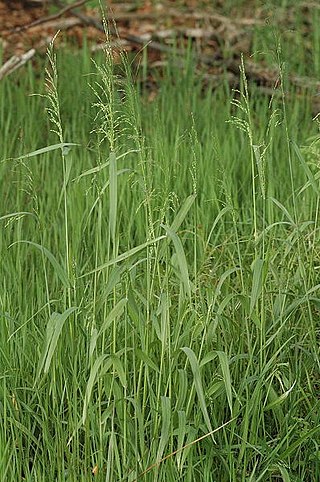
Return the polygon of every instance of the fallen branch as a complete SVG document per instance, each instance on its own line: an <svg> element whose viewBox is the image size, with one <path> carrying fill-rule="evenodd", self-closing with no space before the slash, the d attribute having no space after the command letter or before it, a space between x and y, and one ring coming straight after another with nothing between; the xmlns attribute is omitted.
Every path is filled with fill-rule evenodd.
<svg viewBox="0 0 320 482"><path fill-rule="evenodd" d="M46 24L46 28L47 30L60 31L66 30L73 27L77 26L82 25L82 21L79 19L70 17L68 18L59 18L55 20L49 21ZM36 31L38 30L36 29L41 29L41 25L37 25L29 28L31 29L29 30Z"/></svg>
<svg viewBox="0 0 320 482"><path fill-rule="evenodd" d="M161 43L157 42L151 40L146 42L145 38L141 36L130 34L125 32L121 32L121 37L129 42L140 45L147 45L151 49L166 53L172 53L174 49ZM105 29L102 23L96 19L83 14L75 12L76 13L72 13L79 18L87 25L93 26L105 34ZM109 30L112 35L120 36L118 30L110 25L109 26ZM179 54L184 51L179 52L175 52Z"/></svg>
<svg viewBox="0 0 320 482"><path fill-rule="evenodd" d="M158 42L153 41L147 42L143 37L126 33L121 33L121 37L129 42L144 46L147 44L149 48L165 53L173 54L184 55L185 51L182 49L174 49L168 46ZM80 19L85 25L89 25L94 27L101 32L106 33L103 23L99 20L94 17L89 16L71 9L70 13ZM115 27L108 25L110 34L115 35L119 38L119 33ZM54 4L61 6L62 2L59 0L54 0Z"/></svg>
<svg viewBox="0 0 320 482"><path fill-rule="evenodd" d="M264 25L264 21L259 19L243 18L234 18L231 23L231 19L219 14L213 14L206 11L200 12L201 11L191 12L184 12L174 9L166 9L164 10L146 12L134 11L135 12L127 11L111 12L110 16L113 21L121 21L144 20L148 19L152 20L167 17L189 20L195 20L202 21L200 20L210 21L222 24L228 24L232 23L239 26L249 26Z"/></svg>
<svg viewBox="0 0 320 482"><path fill-rule="evenodd" d="M81 6L85 4L88 0L79 0L74 3L63 7L60 11L55 14L40 18L26 25L21 26L14 29L14 32L18 33L19 32L41 25L45 23L51 22L59 18L68 12L73 9Z"/></svg>
<svg viewBox="0 0 320 482"><path fill-rule="evenodd" d="M12 56L8 61L4 63L0 69L0 80L1 80L6 76L10 74L14 71L22 66L27 62L35 55L36 51L36 50L32 48L32 49L23 54L18 56L16 55Z"/></svg>

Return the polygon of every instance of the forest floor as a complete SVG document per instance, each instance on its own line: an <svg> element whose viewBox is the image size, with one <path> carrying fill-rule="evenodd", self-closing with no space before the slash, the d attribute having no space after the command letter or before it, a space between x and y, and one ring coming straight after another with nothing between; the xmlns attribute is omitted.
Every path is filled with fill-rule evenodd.
<svg viewBox="0 0 320 482"><path fill-rule="evenodd" d="M150 70L155 67L160 73L171 55L185 56L186 48L191 46L196 59L196 67L205 82L216 86L226 79L232 88L239 87L239 68L242 54L245 60L247 77L268 94L273 95L275 90L280 84L279 66L277 62L277 35L281 34L282 44L302 49L305 57L304 73L313 63L313 57L318 54L312 51L313 39L315 32L314 25L319 15L319 5L308 2L289 2L281 7L273 1L261 5L257 2L215 2L187 0L181 1L164 0L160 2L143 1L135 2L109 2L108 19L115 43L123 49L134 54L137 64L141 63L141 58L146 46L149 83L154 85L154 78ZM66 46L77 51L85 42L92 54L104 47L106 38L101 20L101 9L93 6L99 2L81 0L71 3L65 3L58 0L30 3L27 7L25 1L0 1L0 48L4 62L10 63L0 68L0 79L31 59L35 65L37 59L43 55L55 34L60 31L55 47ZM299 93L309 89L313 99L313 113L318 113L318 99L316 95L320 90L320 84L314 76L314 69L310 68L310 75L299 77L299 65L292 65L290 81Z"/></svg>

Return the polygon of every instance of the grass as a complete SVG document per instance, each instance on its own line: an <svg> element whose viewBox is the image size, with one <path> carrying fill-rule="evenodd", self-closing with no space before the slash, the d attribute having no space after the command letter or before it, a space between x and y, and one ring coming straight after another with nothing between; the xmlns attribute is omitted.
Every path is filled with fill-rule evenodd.
<svg viewBox="0 0 320 482"><path fill-rule="evenodd" d="M253 86L249 88L242 68L242 93L231 93L227 86L204 92L189 63L179 72L170 63L156 99L150 104L147 94L134 86L126 60L116 76L109 57L93 66L86 56L59 55L57 63L51 50L46 74L36 81L34 71L6 79L0 84L1 126L1 265L0 400L3 419L0 429L0 479L10 481L177 481L316 481L320 480L319 421L319 180L317 123L313 122L307 98L284 94L271 102ZM68 142L78 144L68 149L54 148L37 155L36 149ZM45 98L25 95L41 90Z"/></svg>

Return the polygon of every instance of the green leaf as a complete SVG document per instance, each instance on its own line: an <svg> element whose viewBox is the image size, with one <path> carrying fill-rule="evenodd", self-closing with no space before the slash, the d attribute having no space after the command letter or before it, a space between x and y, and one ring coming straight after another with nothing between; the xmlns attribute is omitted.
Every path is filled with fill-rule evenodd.
<svg viewBox="0 0 320 482"><path fill-rule="evenodd" d="M120 300L110 312L103 323L99 331L98 336L99 336L108 329L114 320L121 316L127 303L127 299L125 298L121 300Z"/></svg>
<svg viewBox="0 0 320 482"><path fill-rule="evenodd" d="M169 439L170 428L171 418L171 402L169 397L161 396L161 413L162 423L160 440L158 448L157 457L158 462L162 458L164 451Z"/></svg>
<svg viewBox="0 0 320 482"><path fill-rule="evenodd" d="M51 145L31 152L25 155L24 155L14 159L16 160L20 160L37 156L54 150L61 149L64 156L66 152L66 149L71 147L74 146L81 146L80 144L74 143L59 143L57 144Z"/></svg>
<svg viewBox="0 0 320 482"><path fill-rule="evenodd" d="M110 184L109 191L110 196L109 197L109 225L111 238L113 245L115 251L116 237L117 210L117 164L115 152L111 151L109 158L109 180Z"/></svg>
<svg viewBox="0 0 320 482"><path fill-rule="evenodd" d="M258 258L253 261L252 267L253 271L252 284L250 302L249 316L251 317L255 308L261 293L264 281L265 275L265 263L263 259Z"/></svg>
<svg viewBox="0 0 320 482"><path fill-rule="evenodd" d="M289 389L274 400L271 401L264 409L264 411L267 411L272 409L283 403L287 398L293 389L296 383L296 380L291 387Z"/></svg>
<svg viewBox="0 0 320 482"><path fill-rule="evenodd" d="M37 217L34 213L21 211L22 212L16 212L4 215L0 217L0 221L8 219L14 217L18 217L22 216L29 215L37 219Z"/></svg>
<svg viewBox="0 0 320 482"><path fill-rule="evenodd" d="M96 381L97 375L98 372L107 355L100 355L95 361L94 365L91 369L89 379L86 388L83 411L82 416L82 423L84 426L86 419L88 406L90 401L93 388L94 385Z"/></svg>
<svg viewBox="0 0 320 482"><path fill-rule="evenodd" d="M229 361L228 357L226 353L221 351L217 351L218 356L222 373L224 384L226 392L228 403L230 409L231 415L231 417L233 412L232 395L232 386L230 373L229 366Z"/></svg>
<svg viewBox="0 0 320 482"><path fill-rule="evenodd" d="M135 352L137 357L142 361L150 368L157 372L159 372L159 368L158 367L146 353L139 348L136 348Z"/></svg>
<svg viewBox="0 0 320 482"><path fill-rule="evenodd" d="M283 466L279 464L278 463L278 468L280 471L283 481L284 482L291 482L291 479L289 474L286 468Z"/></svg>
<svg viewBox="0 0 320 482"><path fill-rule="evenodd" d="M207 409L201 377L199 363L193 350L188 347L183 347L182 349L188 357L191 367L193 374L195 387L198 397L201 409L207 428L209 432L213 431ZM215 442L213 435L212 437L213 441Z"/></svg>
<svg viewBox="0 0 320 482"><path fill-rule="evenodd" d="M23 243L28 244L36 248L41 251L43 255L45 255L53 267L56 273L60 280L66 288L70 288L70 281L69 281L67 273L65 271L51 252L46 248L34 242L26 240L21 240L15 242L10 245L10 247L16 244Z"/></svg>
<svg viewBox="0 0 320 482"><path fill-rule="evenodd" d="M119 377L119 379L123 387L126 388L127 386L126 376L124 368L122 363L118 355L114 354L110 356L110 362L111 360L113 366Z"/></svg>
<svg viewBox="0 0 320 482"><path fill-rule="evenodd" d="M94 174L101 171L105 168L109 166L110 159L108 161L104 163L89 169L85 171L81 174L72 180L74 183L74 181L78 181L82 178L89 175ZM129 150L127 152L116 157L116 160L118 160L130 153L136 152L140 152L137 150ZM117 172L118 175L123 172L127 172L132 170L130 169L123 169ZM108 180L108 184L109 186L109 182Z"/></svg>
<svg viewBox="0 0 320 482"><path fill-rule="evenodd" d="M320 191L318 185L314 176L310 168L303 157L299 148L297 144L293 141L291 141L297 156L303 168L305 173L308 178L308 182L299 192L300 195L307 187L312 186L312 187L314 191L317 196L320 196Z"/></svg>
<svg viewBox="0 0 320 482"><path fill-rule="evenodd" d="M178 411L178 435L177 448L178 452L176 456L177 460L177 465L180 471L181 464L179 463L181 462L182 450L187 431L186 416L186 415L185 411Z"/></svg>
<svg viewBox="0 0 320 482"><path fill-rule="evenodd" d="M281 203L276 199L272 197L270 197L271 201L282 211L285 216L289 221L292 226L296 226L294 225L296 224L286 208L284 207L282 203Z"/></svg>
<svg viewBox="0 0 320 482"><path fill-rule="evenodd" d="M48 373L55 350L65 322L68 317L74 312L76 311L77 307L71 307L61 314L59 313L53 313L50 318L47 325L46 334L45 346L43 352L39 365L38 373L36 378L38 379L43 368L44 373Z"/></svg>
<svg viewBox="0 0 320 482"><path fill-rule="evenodd" d="M176 233L170 228L164 225L161 225L166 231L168 235L172 240L175 248L178 264L180 269L181 277L186 292L189 297L191 297L191 287L188 270L187 262L183 247L180 239Z"/></svg>
<svg viewBox="0 0 320 482"><path fill-rule="evenodd" d="M208 248L211 237L218 223L223 216L230 211L232 211L231 207L227 206L225 206L218 214L212 226L206 241L205 245L205 249L207 249Z"/></svg>
<svg viewBox="0 0 320 482"><path fill-rule="evenodd" d="M191 194L193 195L188 196L183 203L175 218L170 226L170 229L175 232L179 229L184 220L193 204L196 198L196 194Z"/></svg>
<svg viewBox="0 0 320 482"><path fill-rule="evenodd" d="M138 246L131 249L111 260L98 267L91 271L80 276L79 278L82 278L93 274L101 271L106 268L110 266L118 263L128 258L141 251L147 247L158 242L159 241L166 238L166 237L167 236L163 235L151 240L146 242Z"/></svg>
<svg viewBox="0 0 320 482"><path fill-rule="evenodd" d="M169 229L174 232L177 232L184 220L188 213L196 198L196 194L191 194L193 195L188 196L185 200L173 221ZM162 258L164 254L166 248L170 240L166 241L168 242L163 243L163 245L159 253L159 257Z"/></svg>

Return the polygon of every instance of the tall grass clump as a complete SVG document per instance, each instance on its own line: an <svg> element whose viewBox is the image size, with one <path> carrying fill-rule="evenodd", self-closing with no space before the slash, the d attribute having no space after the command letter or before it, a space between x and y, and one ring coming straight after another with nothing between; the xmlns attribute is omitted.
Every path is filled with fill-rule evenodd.
<svg viewBox="0 0 320 482"><path fill-rule="evenodd" d="M108 40L103 57L90 64L83 58L70 62L67 52L57 58L52 44L48 53L44 98L22 97L13 77L0 85L2 99L10 92L12 103L20 101L20 113L2 110L1 155L1 264L0 404L4 422L0 428L0 480L53 481L174 481L316 481L320 479L319 436L319 196L318 133L304 100L292 95L289 102L284 91L270 100L248 83L242 61L240 89L232 94L226 86L204 92L190 62L182 70L170 61L155 100L150 102L148 93L135 87L131 60L122 52L117 65ZM24 88L33 82L33 72L29 72ZM74 92L66 88L74 78ZM45 101L47 117L42 115Z"/></svg>

